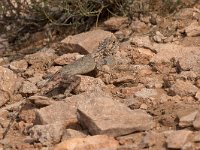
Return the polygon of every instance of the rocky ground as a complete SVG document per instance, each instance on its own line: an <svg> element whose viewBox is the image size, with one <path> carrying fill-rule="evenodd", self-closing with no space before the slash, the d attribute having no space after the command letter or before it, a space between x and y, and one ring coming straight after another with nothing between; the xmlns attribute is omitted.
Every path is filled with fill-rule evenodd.
<svg viewBox="0 0 200 150"><path fill-rule="evenodd" d="M67 37L60 42L61 46L47 46L34 53L12 59L8 56L4 55L5 51L0 47L0 131L0 149L5 150L23 149L62 150L141 150L149 149L154 150L176 149L187 150L200 150L200 110L199 106L200 100L200 12L200 5L192 8L186 8L182 9L170 16L164 17L155 14L147 15L141 15L137 18L130 19L123 17L115 17L106 21L97 29L95 28L88 32ZM65 65L71 63L84 55L91 53L94 48L98 46L99 42L112 34L119 40L118 47L115 57L118 63L112 66L104 65L102 73L100 75L93 73L78 76L81 78L81 83L71 92L70 96L61 101L55 100L51 97L46 97L39 94L41 85L46 81L45 77L54 73ZM2 43L6 44L1 38Z"/></svg>

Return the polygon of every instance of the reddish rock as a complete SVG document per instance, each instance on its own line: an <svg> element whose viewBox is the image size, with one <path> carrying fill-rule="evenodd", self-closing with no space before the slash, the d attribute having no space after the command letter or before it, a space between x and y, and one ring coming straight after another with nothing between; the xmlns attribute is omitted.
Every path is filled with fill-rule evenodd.
<svg viewBox="0 0 200 150"><path fill-rule="evenodd" d="M87 150L98 150L102 149L109 150L117 150L118 146L119 146L118 141L116 141L113 137L109 137L105 135L98 135L94 136L89 136L85 138L74 138L64 141L57 145L56 145L54 150Z"/></svg>
<svg viewBox="0 0 200 150"><path fill-rule="evenodd" d="M182 127L187 127L192 126L193 122L194 121L196 116L198 112L199 111L193 111L191 112L181 116L179 116L179 126Z"/></svg>
<svg viewBox="0 0 200 150"><path fill-rule="evenodd" d="M112 37L114 38L114 35L110 32L102 30L95 30L91 31L79 34L73 36L69 36L60 42L65 44L65 48L70 50L72 52L78 52L82 54L86 54L91 53L98 47L100 42L107 38Z"/></svg>

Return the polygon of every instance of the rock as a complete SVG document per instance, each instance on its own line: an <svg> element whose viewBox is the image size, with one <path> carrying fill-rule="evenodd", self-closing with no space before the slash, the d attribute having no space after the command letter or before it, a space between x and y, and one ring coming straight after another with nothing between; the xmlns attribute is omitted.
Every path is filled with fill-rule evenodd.
<svg viewBox="0 0 200 150"><path fill-rule="evenodd" d="M165 142L165 138L163 133L157 133L152 131L152 132L147 133L142 140L141 145L143 146L141 147L148 148L153 147L155 149L156 149L155 147L162 147L162 146Z"/></svg>
<svg viewBox="0 0 200 150"><path fill-rule="evenodd" d="M133 148L133 150L140 149L141 147L141 141L144 135L143 134L145 133L140 132L136 132L138 133L135 133L123 136L116 137L116 140L119 141L120 147L116 150L123 150L125 149L126 150L126 149L130 150L128 149L132 150Z"/></svg>
<svg viewBox="0 0 200 150"><path fill-rule="evenodd" d="M198 112L199 111L194 111L189 113L188 113L185 115L179 116L179 126L182 127L187 127L192 126L193 122L194 121L196 116Z"/></svg>
<svg viewBox="0 0 200 150"><path fill-rule="evenodd" d="M7 103L10 99L10 97L8 93L4 91L0 90L0 107Z"/></svg>
<svg viewBox="0 0 200 150"><path fill-rule="evenodd" d="M24 81L21 88L20 89L20 93L25 94L33 94L38 92L38 89L36 85L28 81Z"/></svg>
<svg viewBox="0 0 200 150"><path fill-rule="evenodd" d="M189 142L188 142L182 146L181 150L195 150L193 143Z"/></svg>
<svg viewBox="0 0 200 150"><path fill-rule="evenodd" d="M38 141L42 143L43 145L47 145L59 143L61 140L61 138L63 134L65 128L65 124L61 123L52 123L54 124L42 125L36 125L32 127L29 131L31 138L33 138L34 141Z"/></svg>
<svg viewBox="0 0 200 150"><path fill-rule="evenodd" d="M139 97L144 99L147 98L154 97L158 95L157 91L154 89L150 89L144 88L142 89L134 94L136 95L134 96Z"/></svg>
<svg viewBox="0 0 200 150"><path fill-rule="evenodd" d="M65 101L61 101L54 103L53 104L46 107L42 108L38 110L36 110L36 112L38 120L40 120L41 124L47 124L54 123L58 121L59 122L63 122L68 121L77 122L77 118L76 114L77 110L77 101L80 100L82 100L78 98L80 97L74 97L74 96Z"/></svg>
<svg viewBox="0 0 200 150"><path fill-rule="evenodd" d="M195 97L199 102L200 100L200 90L198 90L195 96Z"/></svg>
<svg viewBox="0 0 200 150"><path fill-rule="evenodd" d="M198 21L193 21L195 22L192 22L189 26L185 28L185 33L186 31L187 36L193 37L198 36L200 35L200 27Z"/></svg>
<svg viewBox="0 0 200 150"><path fill-rule="evenodd" d="M154 36L153 37L154 41L158 43L164 42L163 41L167 38L165 37L164 36L164 35L158 31L156 31L156 35Z"/></svg>
<svg viewBox="0 0 200 150"><path fill-rule="evenodd" d="M172 91L176 94L180 95L181 96L194 96L198 90L198 88L189 81L187 81L177 80L172 86L170 89Z"/></svg>
<svg viewBox="0 0 200 150"><path fill-rule="evenodd" d="M143 111L139 110L131 110L122 104L115 101L110 97L105 95L104 96L99 94L100 93L94 93L93 92L94 96L89 96L83 101L79 102L78 107L78 119L82 126L86 127L92 135L99 134L104 134L112 136L118 136L127 134L138 131L143 131L151 129L153 126L153 122L152 117Z"/></svg>
<svg viewBox="0 0 200 150"><path fill-rule="evenodd" d="M34 76L27 79L27 80L33 84L35 84L35 85L43 79L42 76L43 78L43 74L34 74Z"/></svg>
<svg viewBox="0 0 200 150"><path fill-rule="evenodd" d="M56 103L53 99L43 96L39 96L35 95L37 96L30 96L27 100L31 102L33 104L39 107L43 107L48 106L52 104Z"/></svg>
<svg viewBox="0 0 200 150"><path fill-rule="evenodd" d="M79 85L74 89L74 93L77 94L87 91L91 91L98 87L101 88L105 87L105 85L101 79L97 78L95 78L88 76L79 75L79 76L81 79L81 81Z"/></svg>
<svg viewBox="0 0 200 150"><path fill-rule="evenodd" d="M53 62L53 60L57 58L57 55L56 55L54 50L48 49L42 49L44 50L34 53L35 54L26 55L24 59L29 63L27 64L29 64L32 66L28 69L33 69L35 71L36 69L39 74L39 71L42 71L47 68L46 67L46 66L50 66Z"/></svg>
<svg viewBox="0 0 200 150"><path fill-rule="evenodd" d="M17 77L17 75L12 71L11 70L0 66L0 76L1 78L0 83L1 87L0 85L0 90L7 92L11 95L17 90L18 90L19 87L21 82L19 80Z"/></svg>
<svg viewBox="0 0 200 150"><path fill-rule="evenodd" d="M10 66L9 66L11 70L18 72L23 72L28 68L28 64L27 61L23 60L18 60L20 61L14 61L10 63Z"/></svg>
<svg viewBox="0 0 200 150"><path fill-rule="evenodd" d="M95 30L91 31L79 34L73 36L69 36L60 42L65 44L65 48L72 52L77 52L81 54L85 54L92 53L92 51L98 47L100 42L107 38L112 37L114 38L114 36L111 32L100 30Z"/></svg>
<svg viewBox="0 0 200 150"><path fill-rule="evenodd" d="M168 148L175 149L181 149L187 141L188 136L192 133L192 131L184 130L178 130L180 131L175 131L173 132L168 136L166 140L167 146Z"/></svg>
<svg viewBox="0 0 200 150"><path fill-rule="evenodd" d="M193 122L193 126L196 130L200 130L200 113L199 111L196 115L195 120Z"/></svg>
<svg viewBox="0 0 200 150"><path fill-rule="evenodd" d="M64 54L59 57L53 61L55 62L55 63L59 65L64 65L69 64L78 59L84 56L82 55L81 55L78 53L67 53L69 54Z"/></svg>
<svg viewBox="0 0 200 150"><path fill-rule="evenodd" d="M133 20L130 26L132 31L138 33L146 33L148 31L148 27L145 23L138 20L134 21Z"/></svg>
<svg viewBox="0 0 200 150"><path fill-rule="evenodd" d="M170 63L172 58L179 62L179 64L182 72L183 71L193 71L196 73L200 73L200 54L199 47L186 47L172 43L162 44L156 44L156 43L152 45L149 44L149 41L146 42L148 43L142 44L146 47L150 48L151 49L158 53L152 57L150 61L150 62L158 64L164 63Z"/></svg>
<svg viewBox="0 0 200 150"><path fill-rule="evenodd" d="M87 136L88 135L84 133L73 129L66 129L63 134L62 139L62 141L67 140L71 138L82 138Z"/></svg>
<svg viewBox="0 0 200 150"><path fill-rule="evenodd" d="M104 25L107 29L112 31L113 30L119 30L122 26L123 25L127 24L125 25L127 25L128 21L128 17L112 17L110 18L103 23Z"/></svg>
<svg viewBox="0 0 200 150"><path fill-rule="evenodd" d="M57 145L56 145L54 150L87 150L104 150L102 149L109 150L117 150L118 145L119 145L117 141L112 137L109 137L105 135L97 135L95 136L89 136L85 138L74 138L64 141Z"/></svg>

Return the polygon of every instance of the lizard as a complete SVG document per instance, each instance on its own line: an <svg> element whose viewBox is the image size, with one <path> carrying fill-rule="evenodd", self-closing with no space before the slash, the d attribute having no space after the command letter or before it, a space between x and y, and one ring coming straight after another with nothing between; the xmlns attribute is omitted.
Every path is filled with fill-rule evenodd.
<svg viewBox="0 0 200 150"><path fill-rule="evenodd" d="M116 52L117 45L117 41L115 37L111 35L111 37L106 38L101 42L100 42L98 47L91 53L86 55L72 63L64 66L49 78L43 87L42 86L41 94L49 97L52 96L55 98L60 99L67 97L73 89L79 85L80 81L80 77L76 76L79 75L86 74L90 72L95 70L100 71L102 66L108 63L107 61L110 61L110 57L112 59ZM56 95L57 93L55 95L56 88L57 90L64 89L64 94Z"/></svg>

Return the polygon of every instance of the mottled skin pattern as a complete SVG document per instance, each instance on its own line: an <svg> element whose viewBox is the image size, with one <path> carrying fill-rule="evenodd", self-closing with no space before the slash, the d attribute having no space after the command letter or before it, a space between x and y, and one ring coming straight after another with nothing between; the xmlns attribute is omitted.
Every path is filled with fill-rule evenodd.
<svg viewBox="0 0 200 150"><path fill-rule="evenodd" d="M80 82L80 78L77 75L85 74L90 72L94 70L101 70L101 66L105 64L106 58L113 56L115 54L116 46L117 46L116 42L116 38L112 37L108 38L107 38L100 43L98 47L93 53L86 55L83 57L70 64L66 65L53 75L47 82L43 87L41 90L41 94L44 95L48 96L52 96L58 99L64 98L64 97L68 96L73 89L77 86L78 86ZM58 87L65 89L64 94L58 95L57 94L59 89ZM57 89L57 93L55 92L56 87Z"/></svg>

